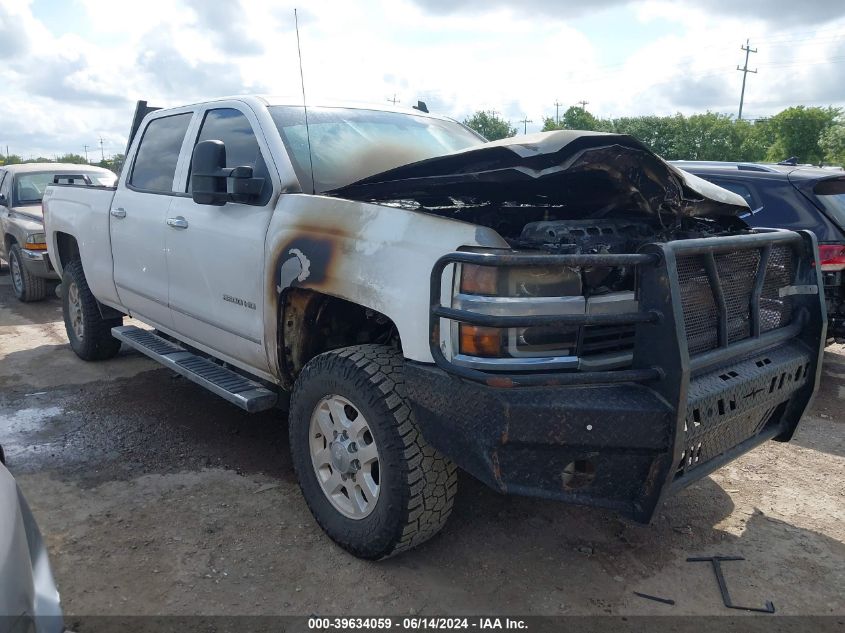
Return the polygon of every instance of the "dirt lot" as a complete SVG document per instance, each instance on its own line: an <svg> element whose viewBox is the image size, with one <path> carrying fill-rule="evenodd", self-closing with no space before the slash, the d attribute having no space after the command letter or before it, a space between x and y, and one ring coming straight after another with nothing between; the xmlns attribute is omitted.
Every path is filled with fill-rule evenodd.
<svg viewBox="0 0 845 633"><path fill-rule="evenodd" d="M670 500L653 526L636 525L607 512L530 499L502 497L464 476L451 522L439 537L411 553L380 563L359 562L335 546L317 528L300 495L288 456L285 418L276 412L252 417L131 351L98 365L78 361L66 343L58 299L25 306L13 298L7 274L0 274L0 441L6 446L10 467L27 496L46 536L67 614L491 614L735 614L724 609L711 571L706 565L685 563L687 555L743 555L748 561L726 564L726 577L737 602L761 606L771 599L781 614L845 614L845 417L845 350L838 346L827 350L822 391L792 444L768 443ZM675 599L674 608L635 597L633 590Z"/></svg>

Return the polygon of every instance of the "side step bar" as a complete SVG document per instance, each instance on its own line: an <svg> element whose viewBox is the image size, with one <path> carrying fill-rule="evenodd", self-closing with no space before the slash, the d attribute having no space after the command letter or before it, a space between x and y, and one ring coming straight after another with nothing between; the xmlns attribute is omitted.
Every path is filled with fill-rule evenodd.
<svg viewBox="0 0 845 633"><path fill-rule="evenodd" d="M277 394L258 383L250 380L207 359L190 352L153 332L133 326L122 326L112 328L111 332L114 337L190 380L202 386L248 412L256 412L272 408L277 403Z"/></svg>

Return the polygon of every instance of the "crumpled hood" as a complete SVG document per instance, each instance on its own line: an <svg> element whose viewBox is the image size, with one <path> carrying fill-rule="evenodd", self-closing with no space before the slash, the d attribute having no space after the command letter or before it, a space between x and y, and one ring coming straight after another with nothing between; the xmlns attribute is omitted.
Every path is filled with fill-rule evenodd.
<svg viewBox="0 0 845 633"><path fill-rule="evenodd" d="M468 199L475 202L530 204L577 205L583 209L582 217L604 214L611 207L655 214L670 213L681 216L735 215L749 211L742 197L670 165L632 136L584 131L564 130L507 138L391 169L325 193L331 196L364 201L415 200L423 206L447 199Z"/></svg>

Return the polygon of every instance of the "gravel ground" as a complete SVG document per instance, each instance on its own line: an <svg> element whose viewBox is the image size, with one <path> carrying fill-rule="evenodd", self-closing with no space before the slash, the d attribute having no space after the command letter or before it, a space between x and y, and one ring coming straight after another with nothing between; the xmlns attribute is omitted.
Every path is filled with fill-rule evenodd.
<svg viewBox="0 0 845 633"><path fill-rule="evenodd" d="M284 415L274 412L250 416L130 350L107 362L91 364L78 360L67 345L58 299L26 305L13 299L7 273L0 275L0 441L6 446L10 468L24 491L45 535L68 615L229 614L617 614L737 614L725 609L708 566L685 563L686 556L744 555L746 562L726 563L725 572L735 601L758 606L771 599L781 614L845 614L845 428L842 411L845 398L845 350L839 345L827 349L822 390L791 444L769 442L670 499L652 526L637 525L608 512L531 499L503 497L463 475L453 517L440 536L414 551L380 563L362 562L335 547L316 525L300 495L289 459ZM675 599L673 607L634 596L633 590Z"/></svg>

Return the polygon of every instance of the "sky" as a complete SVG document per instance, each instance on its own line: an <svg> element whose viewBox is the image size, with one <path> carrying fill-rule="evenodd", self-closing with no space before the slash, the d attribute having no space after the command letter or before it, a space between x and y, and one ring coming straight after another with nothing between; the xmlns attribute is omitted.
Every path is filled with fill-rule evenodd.
<svg viewBox="0 0 845 633"><path fill-rule="evenodd" d="M601 117L704 112L737 114L745 53L739 48L748 40L758 52L750 55L745 99L744 118L765 117L792 105L845 106L845 3L841 0L640 0L308 0L298 10L306 94L309 102L327 98L377 104L395 98L404 106L424 100L431 110L461 120L477 110L494 110L520 130L538 131L544 119L584 99L590 112ZM152 105L173 106L219 96L249 93L301 95L293 0L0 0L0 152L31 156L87 152L91 160L123 151L136 100L145 99Z"/></svg>

